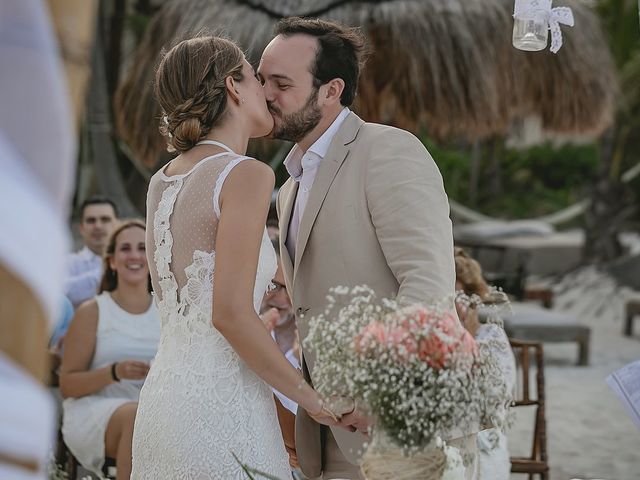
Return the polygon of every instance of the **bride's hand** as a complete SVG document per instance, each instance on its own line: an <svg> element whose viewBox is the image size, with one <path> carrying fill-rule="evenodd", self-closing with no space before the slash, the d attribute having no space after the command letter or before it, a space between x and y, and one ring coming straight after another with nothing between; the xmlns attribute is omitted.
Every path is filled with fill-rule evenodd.
<svg viewBox="0 0 640 480"><path fill-rule="evenodd" d="M316 422L323 425L330 426L339 426L339 419L334 413L327 409L323 405L318 411L314 412L307 411L312 419Z"/></svg>
<svg viewBox="0 0 640 480"><path fill-rule="evenodd" d="M341 420L343 416L354 411L355 407L355 401L345 397L333 396L326 400L320 400L318 406L318 410L312 412L312 411L307 410L312 419L321 424L331 426L341 426L351 431L356 430L347 425L342 424Z"/></svg>
<svg viewBox="0 0 640 480"><path fill-rule="evenodd" d="M334 395L325 400L325 405L330 411L335 413L338 419L342 419L344 415L352 413L356 407L356 403L354 399L342 396Z"/></svg>

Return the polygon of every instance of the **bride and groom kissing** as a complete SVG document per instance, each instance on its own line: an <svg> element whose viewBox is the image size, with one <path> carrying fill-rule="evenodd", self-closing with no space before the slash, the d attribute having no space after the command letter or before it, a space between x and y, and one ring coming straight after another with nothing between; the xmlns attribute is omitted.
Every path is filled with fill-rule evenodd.
<svg viewBox="0 0 640 480"><path fill-rule="evenodd" d="M241 479L246 477L239 462L283 480L291 477L270 385L300 405L296 419L296 449L301 468L308 478L359 479L358 457L371 422L352 400L324 401L313 388L314 351L302 350L302 375L290 365L260 321L257 310L277 268L276 255L266 233L265 224L275 177L269 166L245 155L249 138L270 137L295 143L284 164L291 176L281 188L277 202L282 266L301 338L308 333L308 319L323 312L330 287L368 284L380 297L397 296L403 304L453 296L455 287L452 229L447 198L439 170L421 142L407 131L365 122L349 109L355 98L366 45L359 31L336 23L288 17L277 24L275 36L264 51L256 74L236 44L217 37L197 37L181 42L165 54L157 69L155 92L164 114L162 126L170 148L180 154L151 178L147 201L147 249L154 291L162 322L162 336L158 352L141 392L134 430L132 477L136 479ZM475 453L475 436L457 439L459 446ZM474 465L469 465L467 478L473 478Z"/></svg>

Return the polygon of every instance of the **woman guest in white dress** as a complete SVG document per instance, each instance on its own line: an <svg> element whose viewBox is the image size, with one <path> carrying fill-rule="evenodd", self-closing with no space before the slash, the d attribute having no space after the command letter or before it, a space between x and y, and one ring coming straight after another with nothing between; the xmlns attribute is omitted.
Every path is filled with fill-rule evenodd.
<svg viewBox="0 0 640 480"><path fill-rule="evenodd" d="M512 393L515 387L516 375L516 369L515 358L504 329L495 324L490 323L480 324L478 317L478 312L476 308L470 308L457 301L456 306L460 319L469 332L475 337L478 342L485 342L490 346L500 365L507 392ZM477 436L478 452L478 480L509 480L511 464L506 435L499 427L480 431ZM483 276L480 264L466 253L462 248L456 247L454 251L456 274L456 290L461 291L468 295L478 295L484 304L494 304L504 302L504 295L491 291ZM499 420L505 421L507 413L506 407L502 411L498 412Z"/></svg>
<svg viewBox="0 0 640 480"><path fill-rule="evenodd" d="M264 227L274 184L274 173L266 164L245 156L249 138L267 136L274 126L261 85L239 48L231 42L217 37L199 37L180 42L163 57L156 74L156 94L164 113L163 124L171 148L180 154L150 180L147 202L147 249L151 275L162 324L162 334L158 352L141 393L134 431L132 479L238 480L247 478L236 458L245 465L285 480L291 475L280 432L270 384L309 412L319 423L337 425L336 418L320 398L282 354L258 316L259 305L277 269L276 254Z"/></svg>
<svg viewBox="0 0 640 480"><path fill-rule="evenodd" d="M105 456L116 459L117 479L130 479L132 434L139 393L157 348L160 336L160 320L150 292L149 271L145 251L145 225L136 219L124 222L115 228L108 241L104 263L104 272L98 296L82 304L77 310L64 341L64 352L60 376L60 389L64 397L62 430L65 442L74 455L84 467L101 477Z"/></svg>

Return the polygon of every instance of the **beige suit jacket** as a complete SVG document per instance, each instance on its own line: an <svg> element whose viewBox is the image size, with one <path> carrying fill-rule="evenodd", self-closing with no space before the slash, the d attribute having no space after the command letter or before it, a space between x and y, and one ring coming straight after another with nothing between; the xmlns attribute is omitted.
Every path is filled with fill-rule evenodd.
<svg viewBox="0 0 640 480"><path fill-rule="evenodd" d="M298 184L290 178L280 190L277 204L280 229L280 248L286 284L294 305L301 341L308 335L308 319L324 311L328 289L339 285L352 286L365 284L372 288L380 298L396 296L404 303L440 299L455 292L455 284L452 227L449 217L449 206L441 175L434 161L421 142L408 132L384 125L365 123L355 113L350 113L337 132L317 172L299 228L295 259L291 259L285 244ZM300 408L296 422L296 445L301 466L307 476L319 476L322 468L320 427ZM332 430L341 451L350 462L357 463L364 436L337 428ZM305 350L303 354L303 370L308 380L313 380L314 352Z"/></svg>

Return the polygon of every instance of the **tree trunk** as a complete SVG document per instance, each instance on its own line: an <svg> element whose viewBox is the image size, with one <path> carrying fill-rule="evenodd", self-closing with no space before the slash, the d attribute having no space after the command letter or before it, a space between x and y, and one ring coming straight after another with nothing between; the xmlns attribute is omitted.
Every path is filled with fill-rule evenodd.
<svg viewBox="0 0 640 480"><path fill-rule="evenodd" d="M488 144L488 152L490 156L489 163L490 180L489 183L491 195L492 199L496 199L502 196L504 192L503 190L502 171L504 144L504 139L501 137L494 137Z"/></svg>
<svg viewBox="0 0 640 480"><path fill-rule="evenodd" d="M86 96L86 89L91 75L90 60L95 33L97 5L97 0L49 0L48 4L63 60L70 98L74 115L74 125L79 126L84 112Z"/></svg>
<svg viewBox="0 0 640 480"><path fill-rule="evenodd" d="M619 175L615 175L616 168L615 161L616 153L620 145L618 133L618 125L616 125L604 135L602 143L602 164L598 175L591 189L591 203L585 214L585 242L584 259L590 262L601 263L607 262L619 257L624 253L617 235L622 231L625 222L634 211L632 200L628 187L620 180Z"/></svg>
<svg viewBox="0 0 640 480"><path fill-rule="evenodd" d="M92 59L92 78L87 105L87 124L90 156L93 160L97 182L102 193L113 200L117 204L121 215L126 216L140 216L140 212L134 207L127 193L118 164L118 156L115 144L105 64L104 29L99 27L96 31L96 36ZM99 11L99 26L105 22L104 3L100 2Z"/></svg>
<svg viewBox="0 0 640 480"><path fill-rule="evenodd" d="M469 192L469 205L477 208L478 200L478 191L480 172L481 153L482 151L480 142L477 140L473 142L472 146L470 162L471 162L470 169Z"/></svg>
<svg viewBox="0 0 640 480"><path fill-rule="evenodd" d="M107 81L109 98L113 98L119 82L119 78L121 62L122 40L126 16L126 9L127 5L126 0L115 0L113 3L113 10L109 21L108 46L106 59L107 71Z"/></svg>

